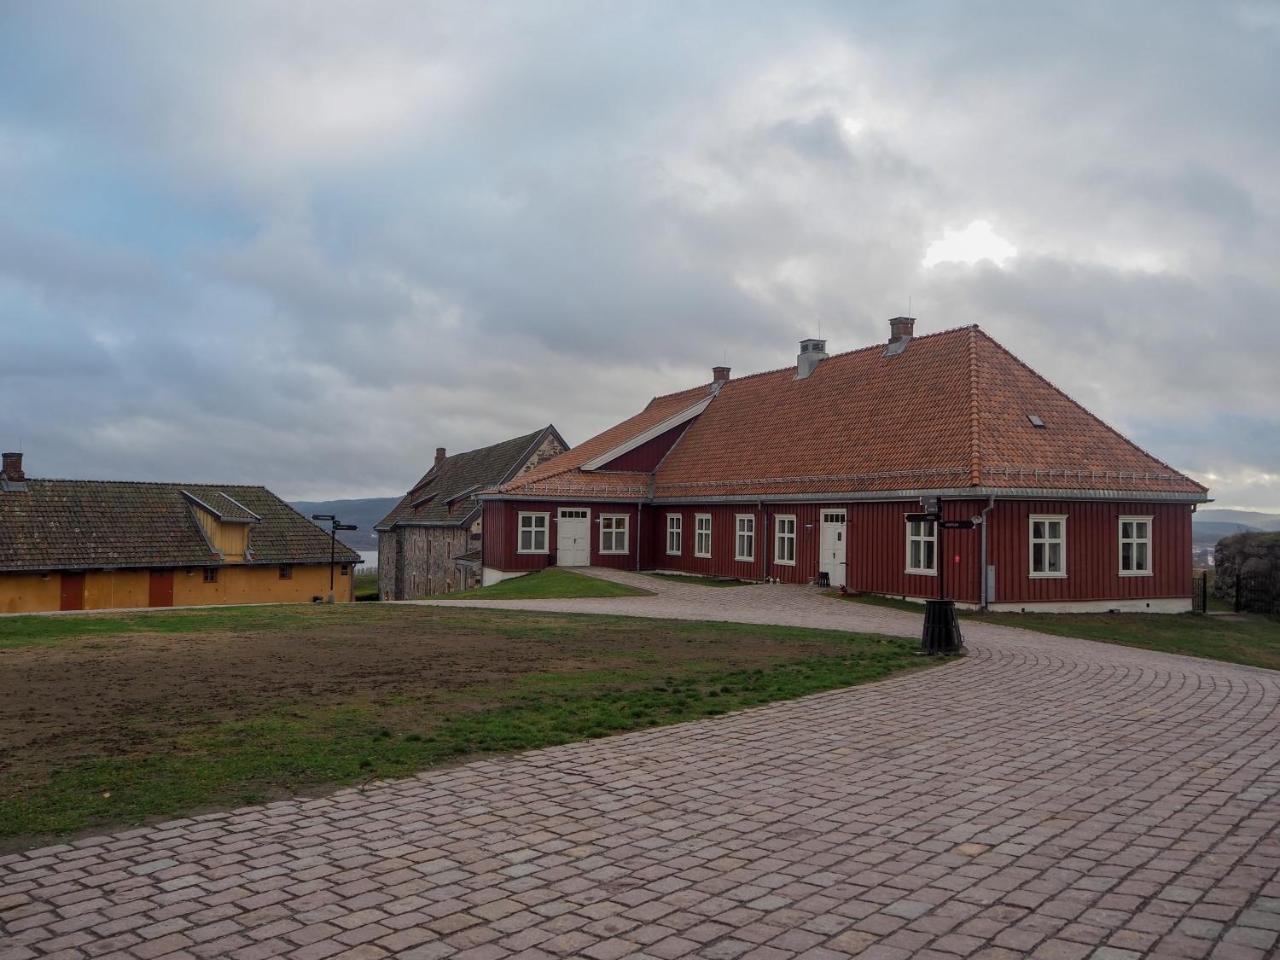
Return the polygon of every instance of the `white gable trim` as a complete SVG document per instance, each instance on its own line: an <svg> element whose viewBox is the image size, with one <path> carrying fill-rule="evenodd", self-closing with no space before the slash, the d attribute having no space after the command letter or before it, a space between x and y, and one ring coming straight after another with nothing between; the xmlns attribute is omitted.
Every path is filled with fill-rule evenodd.
<svg viewBox="0 0 1280 960"><path fill-rule="evenodd" d="M596 470L615 459L641 446L645 443L676 427L693 419L704 411L715 396L709 395L688 408L668 417L646 430L600 455L583 463L579 469L586 471Z"/></svg>

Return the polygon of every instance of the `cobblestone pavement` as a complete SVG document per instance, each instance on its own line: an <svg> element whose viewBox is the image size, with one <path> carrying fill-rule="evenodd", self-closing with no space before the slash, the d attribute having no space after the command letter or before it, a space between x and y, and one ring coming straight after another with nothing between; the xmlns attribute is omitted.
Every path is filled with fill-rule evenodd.
<svg viewBox="0 0 1280 960"><path fill-rule="evenodd" d="M1280 673L1017 631L970 628L970 656L930 671L693 723L477 762L317 799L289 801L172 822L0 858L0 960L31 957L232 958L471 960L640 957L774 960L1014 958L1275 957L1280 926ZM700 588L680 585L651 598L565 602L567 608L709 616L786 621L913 634L918 618L784 587Z"/></svg>

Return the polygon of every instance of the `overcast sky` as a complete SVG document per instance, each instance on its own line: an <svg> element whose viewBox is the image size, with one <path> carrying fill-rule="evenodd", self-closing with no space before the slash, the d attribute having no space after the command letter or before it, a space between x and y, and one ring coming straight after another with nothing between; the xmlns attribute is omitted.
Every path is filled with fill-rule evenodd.
<svg viewBox="0 0 1280 960"><path fill-rule="evenodd" d="M549 3L74 3L33 0L0 5L0 448L23 447L32 476L263 482L289 498L398 494L425 470L437 445L466 450L553 423L574 444L642 407L651 395L703 382L722 360L741 373L793 363L797 339L822 333L836 352L885 338L888 318L913 308L918 334L976 322L1052 381L1159 457L1209 484L1219 506L1280 510L1280 3Z"/></svg>

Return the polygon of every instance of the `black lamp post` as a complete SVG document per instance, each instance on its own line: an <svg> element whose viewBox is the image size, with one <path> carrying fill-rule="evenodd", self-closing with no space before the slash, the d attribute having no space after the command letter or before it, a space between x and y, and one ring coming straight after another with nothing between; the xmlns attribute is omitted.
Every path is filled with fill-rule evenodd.
<svg viewBox="0 0 1280 960"><path fill-rule="evenodd" d="M358 529L357 525L340 523L334 514L313 514L312 519L316 521L326 521L330 523L331 535L330 584L329 602L334 602L335 578L334 569L336 558L336 532L341 531L353 531Z"/></svg>

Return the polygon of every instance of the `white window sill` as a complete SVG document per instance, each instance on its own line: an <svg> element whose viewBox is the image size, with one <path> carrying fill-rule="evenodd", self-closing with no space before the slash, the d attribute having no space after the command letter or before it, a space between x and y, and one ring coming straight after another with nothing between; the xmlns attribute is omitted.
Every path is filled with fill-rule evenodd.
<svg viewBox="0 0 1280 960"><path fill-rule="evenodd" d="M919 569L907 568L904 572L909 575L924 576L937 576L937 571L932 569Z"/></svg>
<svg viewBox="0 0 1280 960"><path fill-rule="evenodd" d="M708 559L712 559L712 554L708 553L695 553L694 556L695 558Z"/></svg>
<svg viewBox="0 0 1280 960"><path fill-rule="evenodd" d="M604 550L602 549L597 552L603 556L624 556L629 555L629 550L625 549L621 550Z"/></svg>
<svg viewBox="0 0 1280 960"><path fill-rule="evenodd" d="M735 556L735 562L755 562L754 556Z"/></svg>
<svg viewBox="0 0 1280 960"><path fill-rule="evenodd" d="M786 560L774 559L774 565L788 566L792 567L796 566L796 560Z"/></svg>
<svg viewBox="0 0 1280 960"><path fill-rule="evenodd" d="M550 551L546 549L536 550L523 550L517 549L517 555L549 555Z"/></svg>
<svg viewBox="0 0 1280 960"><path fill-rule="evenodd" d="M1067 579L1067 574L1065 573L1051 572L1032 572L1028 574L1030 579Z"/></svg>
<svg viewBox="0 0 1280 960"><path fill-rule="evenodd" d="M1122 577L1151 577L1154 575L1153 571L1120 571L1119 574Z"/></svg>
<svg viewBox="0 0 1280 960"><path fill-rule="evenodd" d="M668 550L665 555L678 557L682 555L682 551L674 551Z"/></svg>

